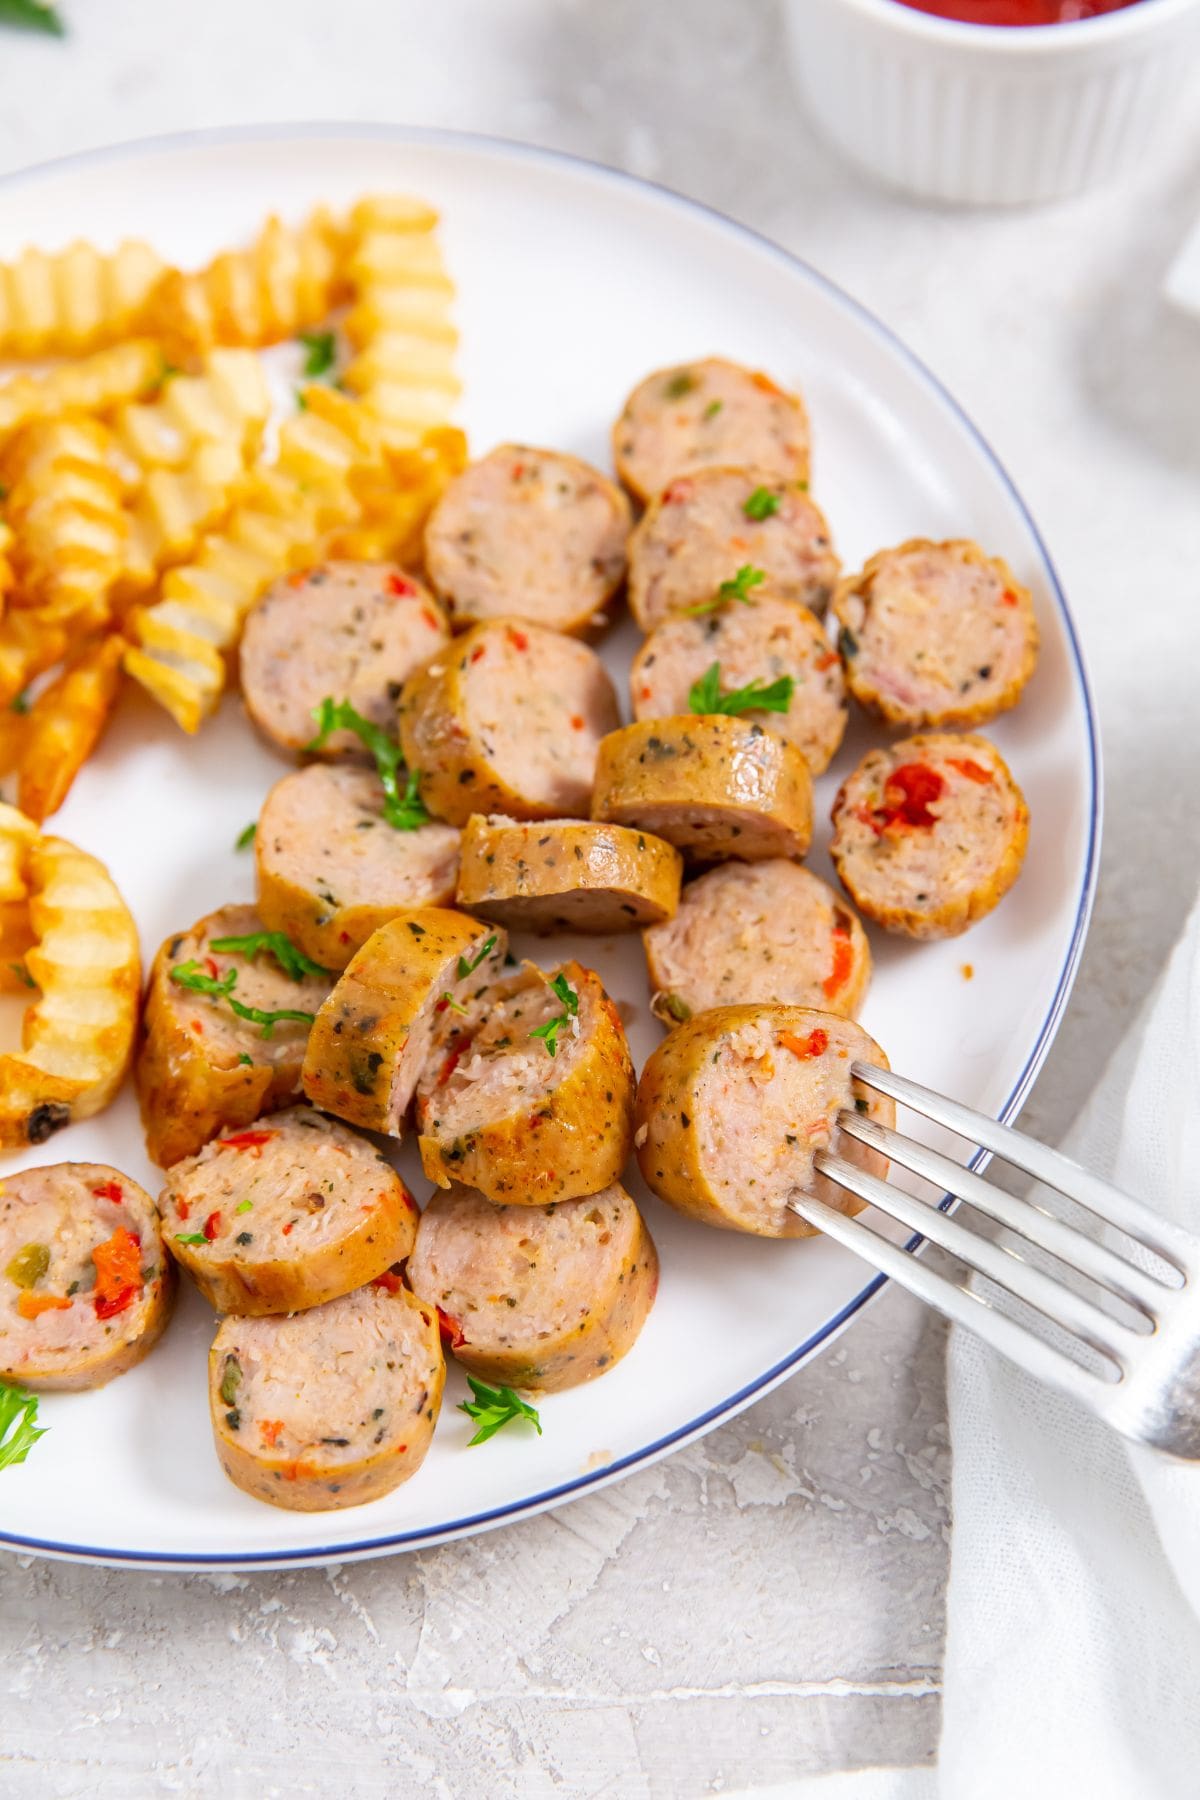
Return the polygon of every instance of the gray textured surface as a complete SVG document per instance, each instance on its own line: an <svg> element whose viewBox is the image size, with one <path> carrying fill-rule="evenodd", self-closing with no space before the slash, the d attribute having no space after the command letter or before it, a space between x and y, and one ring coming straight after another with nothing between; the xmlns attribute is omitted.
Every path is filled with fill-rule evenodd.
<svg viewBox="0 0 1200 1800"><path fill-rule="evenodd" d="M942 1333L903 1297L890 1293L811 1368L708 1440L595 1498L471 1543L337 1572L178 1580L0 1559L0 1790L6 1797L327 1794L684 1796L880 1761L921 1762L934 1750L947 1533ZM201 14L149 0L66 1L77 31L65 46L5 37L0 167L140 133L262 118L397 119L471 127L560 146L646 174L734 213L802 253L881 313L944 378L1014 470L1054 549L1083 626L1104 722L1110 813L1100 903L1076 998L1026 1118L1051 1137L1070 1119L1164 958L1200 873L1196 787L1178 776L1194 727L1194 671L1200 664L1200 334L1162 312L1156 289L1197 196L1198 145L1180 133L1124 188L1041 214L974 215L920 208L865 187L815 142L791 101L773 4L692 0L686 9L644 0L410 0L212 2Z"/></svg>

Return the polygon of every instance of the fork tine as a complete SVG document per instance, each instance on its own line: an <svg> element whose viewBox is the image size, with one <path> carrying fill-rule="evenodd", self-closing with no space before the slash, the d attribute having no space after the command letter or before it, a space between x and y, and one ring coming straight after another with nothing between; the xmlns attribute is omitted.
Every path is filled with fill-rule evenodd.
<svg viewBox="0 0 1200 1800"><path fill-rule="evenodd" d="M985 1214L1087 1276L1128 1303L1153 1323L1155 1312L1172 1292L1178 1292L1129 1262L1112 1249L1045 1212L1026 1199L1015 1198L952 1159L863 1115L843 1111L838 1118L839 1129Z"/></svg>
<svg viewBox="0 0 1200 1800"><path fill-rule="evenodd" d="M911 1229L918 1232L1016 1296L1058 1326L1068 1330L1120 1368L1124 1368L1122 1340L1127 1348L1139 1341L1135 1333L1091 1302L1019 1257L1013 1251L974 1232L936 1206L917 1199L839 1156L818 1150L813 1167Z"/></svg>
<svg viewBox="0 0 1200 1800"><path fill-rule="evenodd" d="M1065 1156L1020 1132L895 1073L870 1064L854 1062L851 1073L857 1081L891 1097L961 1137L988 1150L1088 1209L1158 1255L1186 1279L1196 1269L1198 1244L1193 1236Z"/></svg>
<svg viewBox="0 0 1200 1800"><path fill-rule="evenodd" d="M787 1203L793 1212L875 1266L880 1271L954 1321L978 1335L1038 1379L1046 1380L1092 1408L1112 1387L1013 1320L996 1310L984 1296L949 1280L921 1260L841 1212L812 1197L797 1192Z"/></svg>

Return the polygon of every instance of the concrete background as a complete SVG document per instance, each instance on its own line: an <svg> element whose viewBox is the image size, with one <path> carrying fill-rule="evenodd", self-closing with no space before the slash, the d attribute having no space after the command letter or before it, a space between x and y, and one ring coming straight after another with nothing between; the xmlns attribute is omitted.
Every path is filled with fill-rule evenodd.
<svg viewBox="0 0 1200 1800"><path fill-rule="evenodd" d="M71 1796L258 1795L691 1796L879 1762L920 1763L936 1748L949 1467L939 1326L891 1292L807 1371L697 1446L601 1495L475 1542L336 1571L178 1579L0 1559L0 1795L29 1800ZM468 127L562 147L650 176L735 214L803 254L880 314L935 368L1015 473L1053 549L1079 617L1100 703L1108 781L1108 827L1098 910L1073 1005L1025 1118L1051 1139L1068 1124L1165 957L1198 882L1200 851L1192 745L1200 645L1200 331L1166 313L1157 296L1165 265L1200 202L1200 144L1179 131L1123 187L1040 213L966 214L917 206L866 186L815 140L793 100L772 2L580 0L339 0L213 0L201 10L157 0L66 0L68 42L0 36L0 169L151 131L271 119L376 119Z"/></svg>

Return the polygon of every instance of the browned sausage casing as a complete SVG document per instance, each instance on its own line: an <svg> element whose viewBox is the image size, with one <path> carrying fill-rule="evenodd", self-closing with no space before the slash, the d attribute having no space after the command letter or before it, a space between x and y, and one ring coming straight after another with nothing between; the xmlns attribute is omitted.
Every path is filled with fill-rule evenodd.
<svg viewBox="0 0 1200 1800"><path fill-rule="evenodd" d="M255 839L259 911L269 928L285 932L306 955L329 969L341 969L376 929L400 912L425 905L442 905L453 900L460 836L454 827L432 821L411 831L394 829L383 816L383 790L375 773L346 765L312 764L283 778L270 790L261 812Z"/></svg>
<svg viewBox="0 0 1200 1800"><path fill-rule="evenodd" d="M424 1172L443 1188L458 1180L505 1204L535 1205L599 1192L620 1176L629 1155L632 1134L633 1066L621 1021L597 974L569 961L551 977L530 962L471 1001L466 1018L455 1015L441 1027L437 1054L429 1058L418 1085L416 1113ZM551 980L565 980L578 1006L573 1016ZM551 1039L538 1035L555 1017L563 1021Z"/></svg>
<svg viewBox="0 0 1200 1800"><path fill-rule="evenodd" d="M571 931L602 934L631 930L670 918L678 903L683 859L671 845L647 833L612 824L562 820L522 823L500 816L472 816L463 834L457 897L459 906L513 929L544 933Z"/></svg>
<svg viewBox="0 0 1200 1800"><path fill-rule="evenodd" d="M330 981L316 977L292 981L266 953L250 961L237 953L213 951L212 940L261 933L264 923L251 906L229 906L207 916L188 932L177 934L162 944L152 968L143 1019L143 1035L135 1072L148 1153L153 1161L164 1168L195 1152L220 1130L246 1125L297 1095L308 1025L302 1021L279 1021L265 1037L261 1025L238 1018L223 999L182 988L171 976L171 969L192 961L219 979L232 968L238 973L234 994L244 1004L267 1011L292 1010L315 1014L330 991Z"/></svg>
<svg viewBox="0 0 1200 1800"><path fill-rule="evenodd" d="M700 861L802 856L810 847L812 824L812 785L807 763L795 745L764 730L762 726L731 715L688 715L636 723L611 734L600 746L593 803L593 817L652 832Z"/></svg>
<svg viewBox="0 0 1200 1800"><path fill-rule="evenodd" d="M427 1453L440 1407L445 1374L436 1313L391 1277L290 1317L226 1318L215 1336L209 1359L209 1396L216 1450L224 1472L243 1491L267 1503L294 1510L315 1511L359 1505L384 1496L416 1472Z"/></svg>
<svg viewBox="0 0 1200 1800"><path fill-rule="evenodd" d="M596 1195L545 1206L496 1205L475 1191L458 1185L431 1198L423 1213L407 1275L417 1293L439 1310L444 1334L458 1362L484 1381L549 1392L580 1384L602 1374L631 1349L653 1304L659 1276L655 1246L630 1195L616 1182Z"/></svg>
<svg viewBox="0 0 1200 1800"><path fill-rule="evenodd" d="M174 1266L164 1253L156 1210L150 1196L135 1182L106 1164L62 1163L6 1175L0 1191L0 1379L37 1389L80 1389L98 1387L136 1365L158 1340L169 1318L175 1289Z"/></svg>
<svg viewBox="0 0 1200 1800"><path fill-rule="evenodd" d="M398 916L375 932L351 960L318 1015L311 1032L303 1069L303 1090L316 1105L359 1126L400 1137L422 1067L431 1050L435 1025L499 975L508 944L503 928L482 923L444 908L422 908Z"/></svg>
<svg viewBox="0 0 1200 1800"><path fill-rule="evenodd" d="M531 623L510 619L475 626L406 682L401 699L400 736L407 766L420 771L421 798L434 816L462 826L473 813L498 812L518 819L587 815L599 742L619 721L615 692L601 661L587 645Z"/></svg>
<svg viewBox="0 0 1200 1800"><path fill-rule="evenodd" d="M894 1104L850 1078L853 1060L889 1067L881 1048L857 1025L834 1015L797 1007L745 1005L717 1007L680 1026L653 1052L643 1071L637 1099L637 1158L645 1181L662 1200L701 1223L767 1237L811 1236L814 1229L787 1208L788 1195L798 1188L843 1211L859 1211L862 1203L812 1168L815 1151L828 1147L873 1172L886 1175L887 1161L837 1130L838 1111L857 1108L887 1126L894 1122Z"/></svg>
<svg viewBox="0 0 1200 1800"><path fill-rule="evenodd" d="M254 1128L214 1139L199 1154L172 1167L159 1203L167 1246L218 1312L254 1315L296 1311L319 1305L374 1279L410 1253L415 1235L417 1209L402 1180L369 1141L307 1107L295 1107L261 1120Z"/></svg>

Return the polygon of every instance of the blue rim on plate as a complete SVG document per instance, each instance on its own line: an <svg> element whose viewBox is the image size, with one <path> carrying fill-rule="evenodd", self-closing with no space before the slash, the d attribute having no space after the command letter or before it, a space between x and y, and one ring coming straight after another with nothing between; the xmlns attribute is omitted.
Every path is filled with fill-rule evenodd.
<svg viewBox="0 0 1200 1800"><path fill-rule="evenodd" d="M676 207L738 235L838 301L905 362L982 451L1028 529L1043 565L1070 651L1086 715L1090 807L1084 876L1072 936L1054 995L1027 1062L997 1116L1002 1123L1015 1118L1054 1041L1078 968L1095 897L1103 810L1101 760L1094 697L1075 627L1054 563L1019 490L979 429L930 369L867 308L801 258L723 212L666 187L576 155L483 134L435 128L349 123L295 123L270 126L219 128L153 136L54 159L0 177L0 191L69 169L202 144L275 141L302 136L381 138L397 143L472 147L513 161L526 159L585 171L593 178L635 191L651 190ZM811 1358L888 1284L885 1275L875 1275L841 1310L767 1372L678 1429L605 1467L521 1500L443 1524L280 1554L269 1551L203 1553L145 1552L64 1544L0 1532L0 1548L102 1565L186 1570L290 1567L358 1559L449 1541L518 1520L597 1489L684 1446L770 1391ZM980 1168L989 1158L979 1151L968 1166ZM915 1234L904 1247L913 1250L924 1240Z"/></svg>

